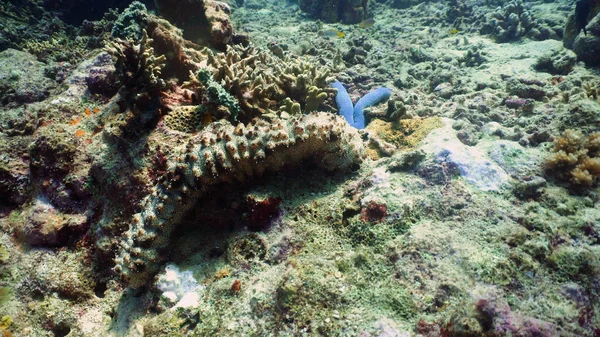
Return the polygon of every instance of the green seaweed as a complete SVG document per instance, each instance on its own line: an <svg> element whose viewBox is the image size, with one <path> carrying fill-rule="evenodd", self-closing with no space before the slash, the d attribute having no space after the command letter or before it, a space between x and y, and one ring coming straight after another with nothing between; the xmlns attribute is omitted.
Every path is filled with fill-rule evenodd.
<svg viewBox="0 0 600 337"><path fill-rule="evenodd" d="M10 255L4 244L0 243L0 264L6 262L10 256Z"/></svg>
<svg viewBox="0 0 600 337"><path fill-rule="evenodd" d="M11 298L13 294L12 290L10 288L6 287L1 287L0 285L0 305L1 305L8 302Z"/></svg>

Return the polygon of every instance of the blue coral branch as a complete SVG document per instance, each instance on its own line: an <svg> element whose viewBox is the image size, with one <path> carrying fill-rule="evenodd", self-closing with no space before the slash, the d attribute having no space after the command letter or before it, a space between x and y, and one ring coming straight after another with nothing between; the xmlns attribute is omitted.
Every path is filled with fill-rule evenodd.
<svg viewBox="0 0 600 337"><path fill-rule="evenodd" d="M364 111L365 108L375 105L390 98L391 92L388 88L382 87L368 93L359 100L353 108L353 105L351 99L346 89L339 81L335 81L330 85L338 91L335 98L339 112L351 126L357 129L364 129L366 125Z"/></svg>

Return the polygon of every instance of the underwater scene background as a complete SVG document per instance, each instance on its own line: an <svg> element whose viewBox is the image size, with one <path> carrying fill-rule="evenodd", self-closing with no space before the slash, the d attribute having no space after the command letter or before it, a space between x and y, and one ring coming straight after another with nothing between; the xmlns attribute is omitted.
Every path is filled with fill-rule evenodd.
<svg viewBox="0 0 600 337"><path fill-rule="evenodd" d="M600 76L600 1L390 0L148 0L143 2L120 0L1 0L0 5L0 332L2 336L319 336L428 337L573 336L600 337Z"/></svg>

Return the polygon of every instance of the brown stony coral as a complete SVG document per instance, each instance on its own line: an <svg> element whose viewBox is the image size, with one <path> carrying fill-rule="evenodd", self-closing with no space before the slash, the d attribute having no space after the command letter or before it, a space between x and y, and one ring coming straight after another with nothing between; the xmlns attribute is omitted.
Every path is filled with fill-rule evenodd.
<svg viewBox="0 0 600 337"><path fill-rule="evenodd" d="M279 108L286 98L300 104L305 113L317 110L319 106L326 98L328 93L334 91L328 86L331 81L329 77L330 71L327 67L319 67L309 60L301 58L292 58L286 54L282 59L269 52L260 50L250 47L245 48L240 46L228 47L226 53L213 53L208 51L207 65L212 69L214 80L218 82L238 100L242 111L242 119L248 121L255 117L259 116L275 118L279 116Z"/></svg>
<svg viewBox="0 0 600 337"><path fill-rule="evenodd" d="M586 136L582 132L569 129L564 132L561 137L556 138L554 142L553 152L546 160L546 169L560 180L566 181L577 187L591 187L595 185L600 177L600 132L595 132Z"/></svg>
<svg viewBox="0 0 600 337"><path fill-rule="evenodd" d="M209 123L213 121L213 116L209 113L205 113L196 106L178 106L173 109L164 119L166 126L174 130L187 133L193 133L199 131Z"/></svg>
<svg viewBox="0 0 600 337"><path fill-rule="evenodd" d="M161 76L162 68L164 68L166 58L164 55L156 56L152 44L153 40L149 38L146 30L143 30L142 38L139 44L135 44L134 40L125 41L117 39L108 46L106 50L110 54L115 58L116 62L115 66L119 72L119 81L127 88L144 88L148 91L154 91L164 87L165 83Z"/></svg>

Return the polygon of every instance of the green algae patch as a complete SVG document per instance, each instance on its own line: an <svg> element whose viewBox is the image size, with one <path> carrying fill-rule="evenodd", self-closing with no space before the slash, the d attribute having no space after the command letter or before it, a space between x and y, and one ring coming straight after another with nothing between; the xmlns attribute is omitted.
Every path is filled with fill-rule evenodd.
<svg viewBox="0 0 600 337"><path fill-rule="evenodd" d="M558 276L565 281L572 280L581 280L587 277L592 278L600 272L600 261L598 249L593 250L589 247L561 246L548 256L548 262L552 268L556 270Z"/></svg>
<svg viewBox="0 0 600 337"><path fill-rule="evenodd" d="M10 255L8 251L5 246L1 243L0 244L0 264L4 263L5 262L9 259Z"/></svg>
<svg viewBox="0 0 600 337"><path fill-rule="evenodd" d="M189 311L179 308L174 312L166 312L152 320L147 321L144 325L144 335L149 336L165 336L180 337L187 336L186 330L196 323L193 318L195 315ZM185 317L190 315L191 317Z"/></svg>
<svg viewBox="0 0 600 337"><path fill-rule="evenodd" d="M348 238L354 245L364 245L372 247L377 251L383 250L386 242L394 238L407 232L416 220L407 216L389 216L381 222L375 223L368 222L359 217L354 217L345 221L345 226L339 228L342 234Z"/></svg>
<svg viewBox="0 0 600 337"><path fill-rule="evenodd" d="M336 331L336 321L327 318L340 317L342 310L348 310L346 305L350 299L344 289L349 289L350 285L344 278L342 273L332 264L325 261L303 260L290 261L289 267L276 290L276 306L281 314L280 319L291 323L300 329L308 329L322 333L332 332Z"/></svg>
<svg viewBox="0 0 600 337"><path fill-rule="evenodd" d="M1 305L7 302L11 299L12 295L12 292L10 288L6 287L0 287L0 305Z"/></svg>

